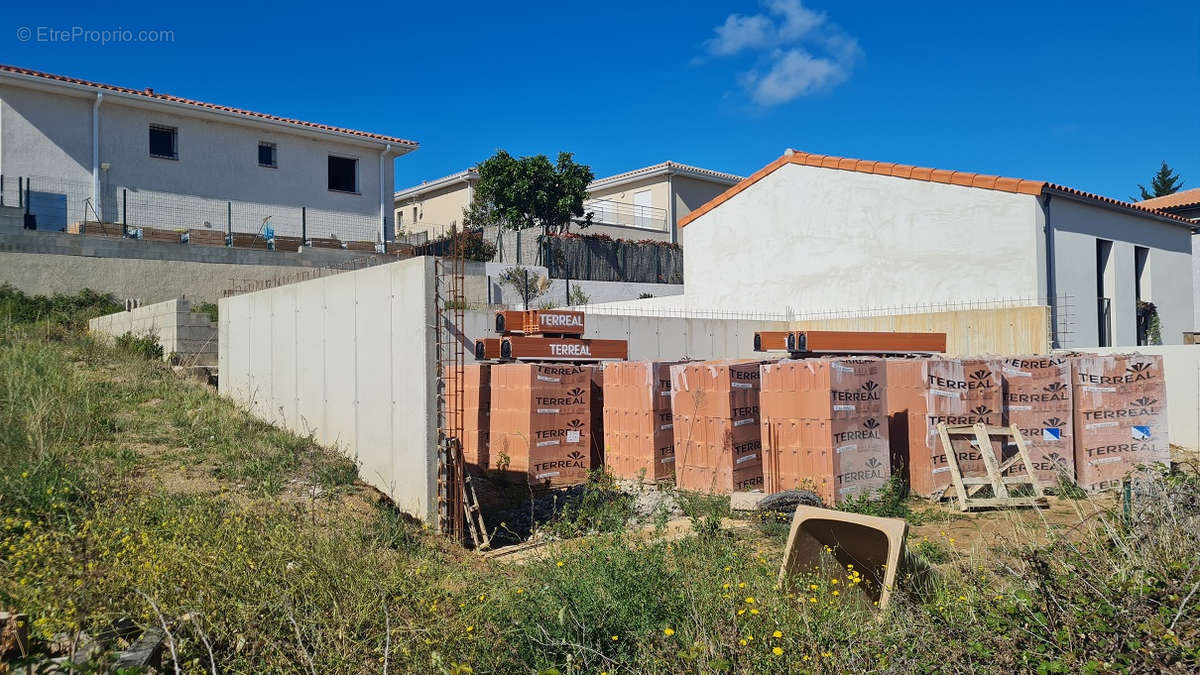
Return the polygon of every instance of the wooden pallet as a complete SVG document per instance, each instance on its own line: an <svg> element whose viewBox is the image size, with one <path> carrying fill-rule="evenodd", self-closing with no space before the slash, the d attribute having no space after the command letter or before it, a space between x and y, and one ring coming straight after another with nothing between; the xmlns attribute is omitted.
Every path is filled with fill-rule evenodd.
<svg viewBox="0 0 1200 675"><path fill-rule="evenodd" d="M193 228L188 230L189 241L189 245L220 246L226 246L226 232L223 230L199 229Z"/></svg>
<svg viewBox="0 0 1200 675"><path fill-rule="evenodd" d="M988 426L983 424L947 426L943 423L936 426L951 474L953 488L961 511L965 512L973 509L1045 506L1047 502L1044 491L1037 479L1025 441L1019 429L1014 424L1009 427ZM986 469L986 476L964 476L958 462L958 458L952 442L952 437L972 437L978 444L981 456ZM991 441L992 436L1011 437L1018 450L1017 454L999 463L993 455ZM1015 496L1010 493L1010 486L1028 485L1033 495ZM1006 476L1003 473L1019 462L1024 466L1025 473ZM976 496L985 488L991 487L992 497L982 497Z"/></svg>

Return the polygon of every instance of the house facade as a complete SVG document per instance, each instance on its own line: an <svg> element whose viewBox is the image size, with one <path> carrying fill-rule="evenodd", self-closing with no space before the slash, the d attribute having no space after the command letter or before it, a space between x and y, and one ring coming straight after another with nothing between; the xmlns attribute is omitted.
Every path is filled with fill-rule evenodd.
<svg viewBox="0 0 1200 675"><path fill-rule="evenodd" d="M684 296L669 299L682 308L809 315L831 312L913 311L917 308L970 307L1002 302L1049 306L1056 347L1135 346L1140 340L1139 300L1156 305L1164 344L1178 344L1193 327L1192 222L1175 215L1049 183L787 151L785 155L681 220L680 226L687 273Z"/></svg>
<svg viewBox="0 0 1200 675"><path fill-rule="evenodd" d="M615 238L638 239L653 239L676 242L678 235L677 220L719 194L742 179L735 175L669 161L595 180L588 187L589 197L584 209L592 214L592 225L588 232L606 234ZM473 198L473 187L479 178L477 171L472 168L398 191L394 195L394 217L398 230L411 234L426 233L431 237L438 237L462 222L462 214Z"/></svg>
<svg viewBox="0 0 1200 675"><path fill-rule="evenodd" d="M150 227L205 227L251 231L267 219L278 234L298 234L305 224L309 235L374 240L387 237L392 227L393 159L419 147L409 140L206 103L146 89L137 90L9 66L0 66L0 167L6 204L18 197L17 185L27 186L30 209L42 229L58 229L77 221L123 222Z"/></svg>

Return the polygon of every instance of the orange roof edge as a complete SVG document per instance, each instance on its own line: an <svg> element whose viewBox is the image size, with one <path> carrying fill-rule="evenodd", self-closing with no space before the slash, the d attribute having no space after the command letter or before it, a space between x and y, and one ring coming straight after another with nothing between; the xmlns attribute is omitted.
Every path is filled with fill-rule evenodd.
<svg viewBox="0 0 1200 675"><path fill-rule="evenodd" d="M752 185L786 164L796 164L828 169L874 174L975 188L1038 196L1049 190L1172 220L1192 227L1196 224L1183 217L1136 203L1127 202L1043 181L1003 177L969 172L963 172L807 153L789 149L785 154L680 219L678 225L684 227L735 196Z"/></svg>

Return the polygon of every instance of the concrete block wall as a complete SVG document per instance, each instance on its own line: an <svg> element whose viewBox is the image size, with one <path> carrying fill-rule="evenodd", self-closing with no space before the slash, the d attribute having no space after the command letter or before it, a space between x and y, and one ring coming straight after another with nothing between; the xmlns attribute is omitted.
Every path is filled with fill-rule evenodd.
<svg viewBox="0 0 1200 675"><path fill-rule="evenodd" d="M389 496L403 511L432 523L436 517L436 410L434 384L433 258L421 257L223 299L219 303L219 390L264 420L339 449L358 462L360 477Z"/></svg>
<svg viewBox="0 0 1200 675"><path fill-rule="evenodd" d="M188 300L180 298L152 304L96 318L89 321L89 331L114 338L129 333L140 336L153 335L163 348L165 359L177 354L181 365L216 366L218 352L217 327L206 313L191 312L192 306Z"/></svg>

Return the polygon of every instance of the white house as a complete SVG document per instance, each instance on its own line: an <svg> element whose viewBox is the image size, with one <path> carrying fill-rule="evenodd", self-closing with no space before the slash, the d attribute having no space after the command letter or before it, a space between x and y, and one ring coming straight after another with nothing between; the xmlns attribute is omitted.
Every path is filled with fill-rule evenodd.
<svg viewBox="0 0 1200 675"><path fill-rule="evenodd" d="M595 180L588 185L589 198L584 205L585 211L592 214L592 233L601 233L617 238L677 241L677 220L741 180L740 176L671 161L667 161ZM394 193L395 219L398 228L412 234L427 232L433 237L443 234L462 220L464 210L470 204L479 175L474 167L400 190Z"/></svg>
<svg viewBox="0 0 1200 675"><path fill-rule="evenodd" d="M1182 333L1193 329L1191 237L1195 223L1172 214L1050 183L811 154L791 151L680 220L686 272L685 295L657 301L684 309L809 313L1014 301L1029 305L1049 305L1058 347L1135 345L1139 343L1138 301L1156 304L1164 344L1182 343Z"/></svg>
<svg viewBox="0 0 1200 675"><path fill-rule="evenodd" d="M100 220L158 227L208 227L244 231L256 229L267 216L276 233L297 235L303 223L310 236L376 240L391 228L394 158L418 148L414 141L203 102L148 89L136 90L0 64L0 168L6 205L18 200L17 185L28 186L30 210L37 216L39 228L58 229L75 220Z"/></svg>

